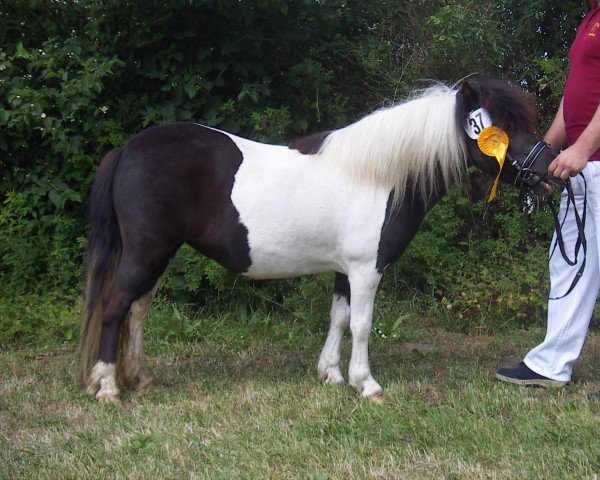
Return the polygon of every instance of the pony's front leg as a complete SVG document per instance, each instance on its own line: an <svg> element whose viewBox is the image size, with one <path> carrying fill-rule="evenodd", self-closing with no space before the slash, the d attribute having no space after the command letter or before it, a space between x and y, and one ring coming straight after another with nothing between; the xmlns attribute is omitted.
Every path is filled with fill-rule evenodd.
<svg viewBox="0 0 600 480"><path fill-rule="evenodd" d="M327 338L319 359L318 368L318 373L319 379L325 383L332 384L341 384L345 383L343 376L340 369L340 360L343 335L350 322L350 310L349 299L345 296L338 293L334 293L330 314L330 326Z"/></svg>
<svg viewBox="0 0 600 480"><path fill-rule="evenodd" d="M380 274L376 272L367 273L362 272L350 276L351 296L350 308L351 312L350 327L352 335L352 350L349 368L349 383L361 392L363 396L376 400L381 396L383 389L373 377L370 370L368 355L368 342L371 328L375 294L381 278Z"/></svg>
<svg viewBox="0 0 600 480"><path fill-rule="evenodd" d="M325 383L334 384L341 384L346 383L340 369L340 363L343 335L350 322L350 285L347 276L336 271L335 279L333 299L330 312L330 326L326 341L320 356L318 364L318 378Z"/></svg>

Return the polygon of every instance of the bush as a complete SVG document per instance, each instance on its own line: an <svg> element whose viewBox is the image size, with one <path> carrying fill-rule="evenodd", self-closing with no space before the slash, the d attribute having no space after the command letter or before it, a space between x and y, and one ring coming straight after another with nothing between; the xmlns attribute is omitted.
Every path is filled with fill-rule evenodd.
<svg viewBox="0 0 600 480"><path fill-rule="evenodd" d="M529 212L522 193L508 187L503 188L494 202L488 205L484 198L467 199L468 185L464 185L465 194L457 187L428 214L422 228L396 267L406 279L407 284L418 286L420 290L431 293L439 303L436 313L438 323L453 330L466 331L486 331L509 325L521 325L540 324L544 322L548 290L547 259L553 224L547 207Z"/></svg>
<svg viewBox="0 0 600 480"><path fill-rule="evenodd" d="M17 342L22 344L53 345L64 342L72 342L77 338L79 331L79 313L81 300L77 296L54 293L46 293L42 295L33 294L13 295L9 297L0 296L0 346Z"/></svg>

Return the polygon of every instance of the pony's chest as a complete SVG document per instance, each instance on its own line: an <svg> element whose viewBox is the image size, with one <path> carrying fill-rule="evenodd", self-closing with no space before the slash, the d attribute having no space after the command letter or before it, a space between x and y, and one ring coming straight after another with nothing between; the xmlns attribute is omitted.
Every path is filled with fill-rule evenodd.
<svg viewBox="0 0 600 480"><path fill-rule="evenodd" d="M333 270L346 272L348 263L357 259L375 262L385 214L387 192L370 186L358 185L332 168L317 164L318 160L301 155L271 155L267 152L261 155L244 152L244 159L235 177L231 198L239 214L240 222L248 229L248 241L252 263L247 275L256 278L279 278Z"/></svg>

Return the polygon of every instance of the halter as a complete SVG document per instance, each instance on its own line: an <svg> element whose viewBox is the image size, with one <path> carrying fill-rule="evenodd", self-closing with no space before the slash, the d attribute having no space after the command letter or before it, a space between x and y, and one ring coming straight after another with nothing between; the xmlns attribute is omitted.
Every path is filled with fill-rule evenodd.
<svg viewBox="0 0 600 480"><path fill-rule="evenodd" d="M535 162L539 159L541 155L545 150L551 148L543 141L539 141L535 143L523 161L519 162L509 151L509 138L506 132L502 129L493 125L489 125L478 132L470 132L466 126L467 133L470 137L477 140L477 144L481 152L488 156L496 157L499 165L499 169L495 180L492 186L488 200L488 203L492 201L496 194L498 186L504 165L507 158L517 172L515 177L514 184L518 187L526 187L531 189L543 181L557 185L562 185L563 181L558 181L550 178L548 173L543 174L537 173L534 169ZM483 118L483 114L489 115L482 109L479 110L471 113L469 117L469 122L475 114L479 115ZM477 113L481 110L483 113Z"/></svg>
<svg viewBox="0 0 600 480"><path fill-rule="evenodd" d="M532 168L536 161L545 149L550 149L549 145L542 141L538 141L532 148L521 165L510 153L507 153L507 157L512 165L518 172L514 182L517 187L526 187L531 188L535 186L545 179L549 179L547 175L541 176L533 171Z"/></svg>

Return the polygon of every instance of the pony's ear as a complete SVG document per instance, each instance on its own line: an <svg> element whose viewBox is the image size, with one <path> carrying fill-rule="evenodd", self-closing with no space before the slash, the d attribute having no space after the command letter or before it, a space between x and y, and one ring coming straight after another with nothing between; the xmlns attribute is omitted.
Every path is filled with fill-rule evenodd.
<svg viewBox="0 0 600 480"><path fill-rule="evenodd" d="M462 84L460 89L460 93L464 99L466 104L468 108L473 108L479 106L480 100L479 95L475 88L466 80Z"/></svg>

